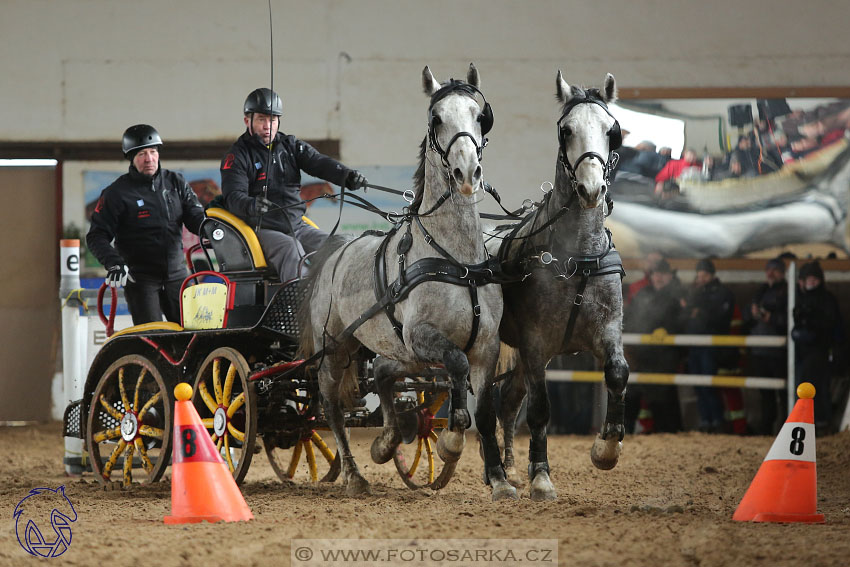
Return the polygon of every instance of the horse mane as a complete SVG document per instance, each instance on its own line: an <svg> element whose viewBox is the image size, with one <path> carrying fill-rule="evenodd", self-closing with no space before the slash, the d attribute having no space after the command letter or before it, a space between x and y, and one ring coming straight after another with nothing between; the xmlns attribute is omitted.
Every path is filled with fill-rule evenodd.
<svg viewBox="0 0 850 567"><path fill-rule="evenodd" d="M409 210L414 213L418 213L420 207L424 196L425 168L425 160L427 144L427 136L421 141L419 152L419 160L417 168L413 176L414 201L409 205Z"/></svg>
<svg viewBox="0 0 850 567"><path fill-rule="evenodd" d="M572 98L562 105L561 110L562 117L566 112L576 104L576 99L590 99L602 103L603 107L607 109L607 104L605 102L600 89L595 87L589 88L582 86L570 86Z"/></svg>

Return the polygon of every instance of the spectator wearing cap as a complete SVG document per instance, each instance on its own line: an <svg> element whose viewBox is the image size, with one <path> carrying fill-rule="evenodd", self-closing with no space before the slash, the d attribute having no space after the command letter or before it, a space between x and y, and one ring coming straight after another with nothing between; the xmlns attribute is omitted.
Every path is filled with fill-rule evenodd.
<svg viewBox="0 0 850 567"><path fill-rule="evenodd" d="M680 332L682 287L674 271L666 260L660 259L649 269L650 284L639 291L625 312L624 330L634 333L649 334L661 329L672 335ZM628 388L626 403L626 422L629 427L637 417L644 432L676 432L682 428L677 388L673 386L660 386L640 387ZM629 349L630 368L639 372L651 372L674 373L678 372L681 356L679 348L672 346L634 347Z"/></svg>
<svg viewBox="0 0 850 567"><path fill-rule="evenodd" d="M819 434L825 434L831 431L831 363L836 347L844 343L843 326L836 297L826 289L824 271L817 260L802 265L799 274L792 337L795 342L795 383L810 382L815 386L817 394L815 398L815 425Z"/></svg>
<svg viewBox="0 0 850 567"><path fill-rule="evenodd" d="M715 264L708 258L697 261L695 279L686 296L681 301L684 333L690 334L729 335L735 304L734 294L716 276ZM708 432L719 432L723 430L725 421L724 404L719 392L714 387L695 386L699 416L699 429ZM719 367L718 358L718 349L714 347L689 347L687 362L689 374L716 375ZM732 419L741 419L736 414Z"/></svg>
<svg viewBox="0 0 850 567"><path fill-rule="evenodd" d="M785 336L787 332L788 292L785 277L785 264L779 257L768 261L765 266L765 282L758 288L751 301L748 309L743 314L745 328L751 336ZM750 352L748 376L785 378L787 374L787 354L784 348L753 347ZM775 390L761 389L760 393L761 403L761 417L758 424L753 425L755 432L762 435L775 435L778 431L778 418L783 397Z"/></svg>

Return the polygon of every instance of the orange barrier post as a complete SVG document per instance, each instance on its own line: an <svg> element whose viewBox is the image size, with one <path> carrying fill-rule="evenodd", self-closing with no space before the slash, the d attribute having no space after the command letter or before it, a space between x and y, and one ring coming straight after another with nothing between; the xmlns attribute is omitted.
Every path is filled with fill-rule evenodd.
<svg viewBox="0 0 850 567"><path fill-rule="evenodd" d="M816 391L811 383L801 383L797 389L798 400L735 512L733 516L734 521L824 523L825 515L817 513L817 490L814 414L813 399Z"/></svg>
<svg viewBox="0 0 850 567"><path fill-rule="evenodd" d="M210 437L191 401L192 387L185 383L180 383L175 387L174 438L172 462L172 515L163 517L166 524L252 520L253 516L232 476Z"/></svg>

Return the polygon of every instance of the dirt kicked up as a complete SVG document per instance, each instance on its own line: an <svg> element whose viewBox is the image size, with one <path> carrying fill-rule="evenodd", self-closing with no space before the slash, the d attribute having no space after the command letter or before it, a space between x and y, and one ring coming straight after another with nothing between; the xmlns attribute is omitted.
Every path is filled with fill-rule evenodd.
<svg viewBox="0 0 850 567"><path fill-rule="evenodd" d="M243 566L289 565L293 539L384 539L415 538L557 539L559 564L575 566L844 566L850 564L850 431L817 440L818 511L826 516L825 525L733 523L731 516L770 448L773 438L695 434L627 436L619 465L612 471L597 471L588 459L592 437L554 436L549 438L550 462L559 500L540 503L529 500L524 486L521 500L493 503L481 479L482 464L473 434L468 435L466 449L454 477L442 491L413 491L405 487L392 464L373 465L369 458L369 443L376 430L354 431L355 455L373 494L359 499L346 498L340 484L281 484L261 452L256 455L241 490L256 519L248 523L165 526L162 518L170 513L170 468L162 482L127 490L106 490L89 474L77 479L64 476L62 464L63 442L59 423L17 428L0 428L0 508L6 519L0 532L0 565L17 566L35 564L16 539L14 510L32 488L63 486L79 518L69 527L73 535L67 551L43 564L88 566L113 564L153 566L236 564ZM56 539L46 517L39 523L46 541ZM518 438L518 463L526 459L527 438Z"/></svg>

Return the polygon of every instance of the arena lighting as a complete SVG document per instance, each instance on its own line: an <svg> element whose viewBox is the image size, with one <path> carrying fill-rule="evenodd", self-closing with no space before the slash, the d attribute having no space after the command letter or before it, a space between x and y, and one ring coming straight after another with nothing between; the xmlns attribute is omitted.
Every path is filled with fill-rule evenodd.
<svg viewBox="0 0 850 567"><path fill-rule="evenodd" d="M35 167L56 166L58 160L52 159L0 159L0 167Z"/></svg>

